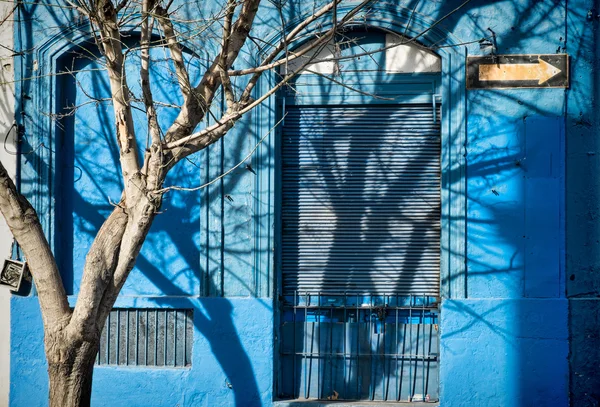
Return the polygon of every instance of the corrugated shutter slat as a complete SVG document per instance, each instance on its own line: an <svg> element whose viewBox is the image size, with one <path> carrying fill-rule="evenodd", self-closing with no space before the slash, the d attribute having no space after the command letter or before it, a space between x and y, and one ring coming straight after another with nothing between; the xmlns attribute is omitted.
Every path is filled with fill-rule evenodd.
<svg viewBox="0 0 600 407"><path fill-rule="evenodd" d="M292 292L381 293L428 295L439 295L440 240L440 140L439 111L434 114L432 105L387 105L383 106L293 106L288 108L283 129L282 166L282 269L284 294Z"/></svg>

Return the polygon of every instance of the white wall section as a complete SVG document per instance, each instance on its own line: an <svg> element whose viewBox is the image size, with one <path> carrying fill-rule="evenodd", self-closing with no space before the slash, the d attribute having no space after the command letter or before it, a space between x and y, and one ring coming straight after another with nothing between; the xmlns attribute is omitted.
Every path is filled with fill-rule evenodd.
<svg viewBox="0 0 600 407"><path fill-rule="evenodd" d="M441 72L441 60L439 56L419 44L412 42L404 44L409 39L395 34L387 34L385 41L385 49L378 52L385 52L385 71L388 73L432 73ZM339 46L331 41L323 47L318 47L316 50L310 51L298 58L289 61L287 68L290 71L301 69L302 65L311 60L324 60L326 61L311 63L301 72L306 73L315 73L325 75L335 75L338 71L343 70L336 59L341 53ZM311 44L306 44L295 51L299 53L306 49ZM371 55L377 59L378 51ZM284 64L283 72L287 72ZM348 47L347 43L341 47ZM315 56L317 50L319 51L317 55ZM362 51L358 48L357 52Z"/></svg>
<svg viewBox="0 0 600 407"><path fill-rule="evenodd" d="M436 55L427 49L415 43L402 44L402 42L407 42L407 38L392 34L386 34L386 53L385 57L386 65L386 71L389 73L413 73L436 72L441 72L441 59ZM400 44L396 46L393 45Z"/></svg>

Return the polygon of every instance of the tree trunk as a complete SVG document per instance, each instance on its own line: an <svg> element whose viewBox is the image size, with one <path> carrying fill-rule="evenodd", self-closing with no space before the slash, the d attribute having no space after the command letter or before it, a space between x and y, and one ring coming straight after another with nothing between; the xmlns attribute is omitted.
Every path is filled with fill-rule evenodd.
<svg viewBox="0 0 600 407"><path fill-rule="evenodd" d="M49 379L49 407L89 407L91 399L93 369L98 350L98 341L91 342L59 344L55 347L47 347L47 356L49 363L48 371Z"/></svg>

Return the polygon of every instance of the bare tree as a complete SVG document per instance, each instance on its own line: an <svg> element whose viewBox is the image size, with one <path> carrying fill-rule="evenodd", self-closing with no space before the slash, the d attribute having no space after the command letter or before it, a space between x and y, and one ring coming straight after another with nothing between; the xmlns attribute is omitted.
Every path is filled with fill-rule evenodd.
<svg viewBox="0 0 600 407"><path fill-rule="evenodd" d="M342 0L330 1L286 31L252 69L231 70L250 35L260 4L260 0L227 0L210 21L182 22L172 1L152 0L83 0L68 4L88 19L104 62L110 85L110 96L116 127L113 131L117 141L124 188L119 202L100 228L86 258L80 291L74 309L70 308L57 263L33 206L17 189L4 167L0 163L0 209L25 256L36 286L43 319L49 378L49 402L53 407L84 406L90 404L93 367L105 321L132 268L169 187L163 185L167 174L179 161L206 148L220 139L245 115L275 93L298 72L312 62L315 49L325 46L340 30L356 22L357 15L371 0L365 0L344 13L337 12ZM157 115L157 102L153 99L150 49L161 46L167 49L183 101L173 122L166 128L160 127ZM220 46L197 83L193 83L185 59L186 40L192 30L183 31L180 27L195 24L195 31L210 29L221 34ZM124 41L134 33L138 36L135 46L139 52L140 66L139 74L150 142L149 147L142 153L137 143L132 112L134 102L125 68L131 49ZM285 70L278 83L253 100L252 96L261 75L299 57L305 57L304 63L295 71ZM224 92L227 108L214 119L214 124L198 129L201 122L210 114L214 114L212 106L218 92ZM306 36L309 32L317 38L296 54L288 49L288 45ZM232 76L243 78L243 86L232 86ZM132 18L136 28L131 31Z"/></svg>
<svg viewBox="0 0 600 407"><path fill-rule="evenodd" d="M167 175L176 164L221 139L246 115L289 83L301 71L311 72L311 64L348 58L336 54L318 60L320 52L349 27L364 24L365 9L373 0L354 1L348 6L341 0L324 3L303 19L286 22L282 4L273 0L266 5L259 0L222 0L222 7L206 19L191 20L172 0L74 0L65 6L77 10L89 23L100 54L102 63L110 85L110 101L115 119L114 136L118 145L123 187L120 200L100 228L87 255L76 305L71 310L58 265L33 206L19 191L0 162L0 210L26 258L37 289L43 319L49 378L49 400L52 407L86 406L90 404L93 368L104 324L136 260L152 224L159 212L165 193L173 189L193 190L204 187L190 188L164 185ZM159 122L157 108L164 104L153 97L152 49L164 48L177 83L181 104L168 106L177 110L176 118L166 126ZM277 42L268 44L252 36L253 26L263 7L278 11L280 21L273 28L281 33ZM193 46L209 40L214 33L218 44L199 79L195 82L189 68L189 58L199 58ZM137 144L132 110L138 107L137 101L143 103L149 142L144 150ZM250 42L261 51L251 68L233 69L234 64L249 65L248 61L241 61L242 50ZM259 81L265 72L279 71L278 81L266 90L258 89ZM128 59L139 57L139 71L135 79L126 76ZM141 96L137 100L128 86L133 79L141 83ZM225 97L225 110L216 109L214 102L221 93ZM431 28L471 1L466 0L458 7L436 21ZM430 29L411 39L392 46L397 46L416 40ZM348 87L337 79L327 77L337 84ZM305 42L299 49L291 46Z"/></svg>

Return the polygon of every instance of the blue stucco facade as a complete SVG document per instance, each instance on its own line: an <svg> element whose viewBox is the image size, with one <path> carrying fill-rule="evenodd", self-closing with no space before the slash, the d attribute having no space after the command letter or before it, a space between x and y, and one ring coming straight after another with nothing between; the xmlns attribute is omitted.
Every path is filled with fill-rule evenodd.
<svg viewBox="0 0 600 407"><path fill-rule="evenodd" d="M600 229L597 225L600 208L600 118L596 112L598 25L598 1L473 0L455 11L462 1L376 1L363 19L368 26L402 33L434 48L442 60L440 91L442 103L442 239L440 331L440 406L599 406L600 323ZM275 387L278 373L279 217L277 132L271 132L252 157L253 172L241 168L210 187L194 193L176 191L168 196L116 307L193 309L194 336L191 366L183 368L98 366L94 372L93 406L266 406L294 404L277 400ZM57 106L81 102L76 82L100 97L106 90L106 78L99 80L92 62L79 60L68 52L75 47L91 47L86 27L68 10L26 3L20 6L14 34L17 50L36 50L18 57L16 78L38 78L17 83L17 119L22 129L20 187L36 207L60 265L71 303L75 303L85 254L100 224L120 195L120 178L114 164L117 160L113 132L111 106L87 105L59 125L39 112L56 112ZM570 89L513 89L465 90L465 56L487 54L476 41L489 36L492 29L499 54L570 54ZM45 406L48 390L39 305L33 288L30 294L11 298L11 369L10 406ZM239 162L279 119L283 97L279 95L268 100L222 140L191 161L177 165L169 182L196 185L212 179ZM254 29L259 37L274 38L270 25L279 16L265 3ZM300 1L288 3L288 13L299 16L313 9ZM76 75L50 76L38 74L62 71L67 65L80 68ZM215 2L208 2L189 13L210 13ZM268 76L259 87L265 90L276 77ZM165 124L173 116L166 110L159 119ZM172 84L154 91L168 96Z"/></svg>

